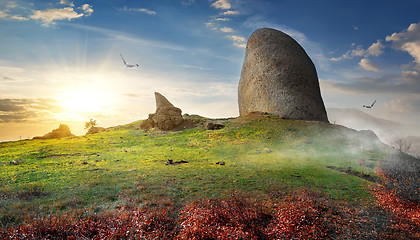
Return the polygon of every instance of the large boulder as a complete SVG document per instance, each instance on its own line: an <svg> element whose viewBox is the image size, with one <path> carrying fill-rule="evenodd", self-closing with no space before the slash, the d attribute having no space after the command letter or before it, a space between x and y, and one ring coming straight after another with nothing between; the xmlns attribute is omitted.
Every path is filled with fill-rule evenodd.
<svg viewBox="0 0 420 240"><path fill-rule="evenodd" d="M238 98L240 115L243 116L253 112L265 112L273 114L285 119L310 120L328 122L326 111L320 92L319 83L315 66L305 51L293 38L282 32L274 29L267 28L263 28L255 31L248 40L246 50L238 91Z"/></svg>
<svg viewBox="0 0 420 240"><path fill-rule="evenodd" d="M60 124L58 129L54 129L53 131L42 136L38 136L33 138L34 139L57 139L61 138L74 136L71 132L68 126L69 125L61 124Z"/></svg>
<svg viewBox="0 0 420 240"><path fill-rule="evenodd" d="M155 92L156 106L156 112L153 114L149 114L149 117L141 123L140 128L147 131L154 128L165 131L174 130L182 128L188 128L192 126L192 122L190 120L186 120L182 117L182 113L181 109L173 106L164 96L157 92Z"/></svg>

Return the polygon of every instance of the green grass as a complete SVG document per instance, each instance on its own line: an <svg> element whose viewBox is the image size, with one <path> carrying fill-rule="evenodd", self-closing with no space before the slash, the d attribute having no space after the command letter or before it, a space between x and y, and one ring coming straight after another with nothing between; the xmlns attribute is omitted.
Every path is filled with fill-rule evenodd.
<svg viewBox="0 0 420 240"><path fill-rule="evenodd" d="M206 119L196 116L190 116L199 125L193 129L165 133L157 131L146 132L137 129L140 121L128 125L111 128L106 132L91 135L54 140L29 140L14 142L0 143L0 221L3 226L19 222L22 216L45 214L57 214L68 211L83 210L98 212L114 208L120 203L147 204L164 204L168 201L180 206L190 200L211 197L224 198L234 191L245 192L255 198L275 197L280 190L284 192L305 189L322 192L332 199L354 202L365 201L371 197L368 188L369 182L361 178L327 168L327 166L346 167L358 172L374 175L373 170L378 161L386 157L385 147L379 143L373 143L355 131L326 123L285 120L269 115L224 120L226 127L215 131L206 130L203 126ZM164 165L169 158L175 161L185 160L189 162L177 165ZM226 165L216 165L220 161L224 161Z"/></svg>

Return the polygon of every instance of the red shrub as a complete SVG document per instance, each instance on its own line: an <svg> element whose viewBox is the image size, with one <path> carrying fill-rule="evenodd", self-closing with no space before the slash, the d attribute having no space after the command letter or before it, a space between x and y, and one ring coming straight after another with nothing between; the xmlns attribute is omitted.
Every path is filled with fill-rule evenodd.
<svg viewBox="0 0 420 240"><path fill-rule="evenodd" d="M264 212L261 206L246 200L237 198L233 200L204 200L187 205L181 212L180 217L180 221L181 229L177 239L262 239L265 235L263 231L270 217Z"/></svg>
<svg viewBox="0 0 420 240"><path fill-rule="evenodd" d="M49 218L45 218L32 221L15 229L10 229L2 233L9 239L134 239L172 239L174 234L173 230L175 226L174 222L168 215L166 210L157 211L145 210L123 210L115 214L110 214L85 217L65 216Z"/></svg>
<svg viewBox="0 0 420 240"><path fill-rule="evenodd" d="M336 202L312 192L298 192L291 196L284 196L279 200L264 200L260 204L243 197L234 197L228 200L208 199L194 202L186 205L179 212L172 207L160 207L139 209L133 208L121 208L112 213L87 216L68 215L27 221L26 225L0 231L0 238L5 239L296 239L375 239L379 238L396 239L406 236L419 237L419 232L420 225L418 221L419 208L415 208L411 205L405 205L385 192L377 191L377 196L383 205L398 215L409 214L410 220L399 218L398 223L391 224L382 210L371 209L367 206ZM417 221L414 225L409 221ZM179 222L174 223L179 216Z"/></svg>
<svg viewBox="0 0 420 240"><path fill-rule="evenodd" d="M323 217L324 213L322 211L326 209L318 209L314 201L306 196L299 196L289 199L288 199L275 208L273 221L271 221L266 230L267 236L271 239L289 239L293 238L304 239L321 239L326 237L327 233Z"/></svg>
<svg viewBox="0 0 420 240"><path fill-rule="evenodd" d="M392 213L396 217L393 221L393 226L391 226L394 232L404 232L409 234L412 236L420 239L420 205L400 198L392 191L386 189L382 187L377 187L373 189L374 194L377 199L379 204L386 210Z"/></svg>
<svg viewBox="0 0 420 240"><path fill-rule="evenodd" d="M264 201L263 204L257 204L243 198L236 198L233 200L204 200L185 206L180 215L180 221L181 229L177 239L291 239L296 238L301 239L354 238L366 236L372 236L368 234L363 235L356 225L357 221L351 222L360 216L352 217L351 209L347 206L340 208L344 211L334 211L339 208L334 204L329 203L319 195L307 192L300 192L293 196L285 197L280 203L276 204L269 201ZM268 209L272 209L271 213Z"/></svg>

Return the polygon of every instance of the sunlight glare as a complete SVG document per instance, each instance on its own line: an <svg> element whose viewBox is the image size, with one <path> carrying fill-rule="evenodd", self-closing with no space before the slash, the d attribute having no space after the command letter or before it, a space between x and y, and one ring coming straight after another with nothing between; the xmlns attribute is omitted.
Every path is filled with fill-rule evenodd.
<svg viewBox="0 0 420 240"><path fill-rule="evenodd" d="M100 112L104 110L109 102L108 99L104 93L92 91L84 90L77 90L73 92L68 94L67 93L65 98L61 100L62 107L69 111L77 113L87 113L87 112L91 113Z"/></svg>

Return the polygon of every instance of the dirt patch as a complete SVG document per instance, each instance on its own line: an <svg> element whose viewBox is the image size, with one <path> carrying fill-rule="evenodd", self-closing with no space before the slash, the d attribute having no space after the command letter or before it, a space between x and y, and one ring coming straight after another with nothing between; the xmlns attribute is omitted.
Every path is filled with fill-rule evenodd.
<svg viewBox="0 0 420 240"><path fill-rule="evenodd" d="M366 180L372 182L376 183L379 182L379 178L376 176L371 175L363 172L359 172L352 169L350 168L352 167L343 167L327 166L327 168L340 172L358 177Z"/></svg>

